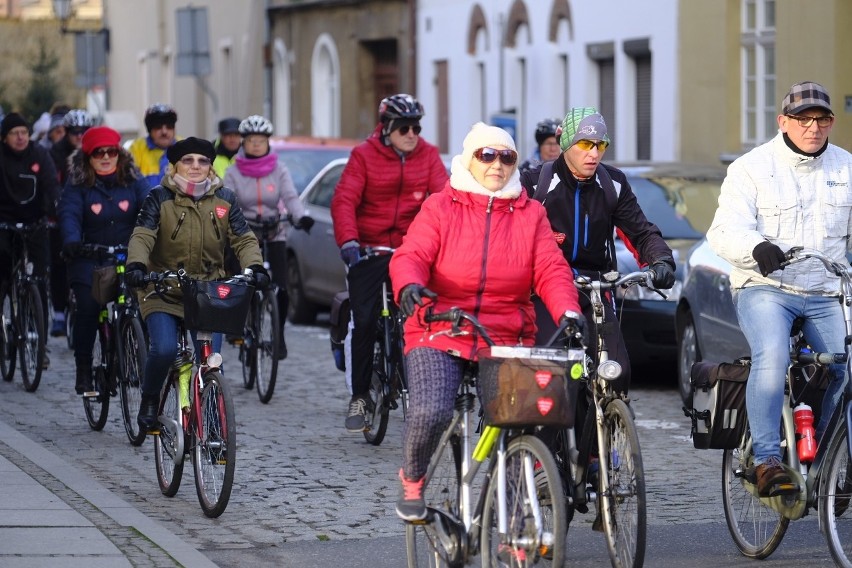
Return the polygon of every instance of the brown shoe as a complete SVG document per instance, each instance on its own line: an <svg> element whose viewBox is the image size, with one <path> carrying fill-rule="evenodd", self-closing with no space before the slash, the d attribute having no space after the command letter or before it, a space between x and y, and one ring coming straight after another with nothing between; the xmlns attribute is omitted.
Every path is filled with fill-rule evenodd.
<svg viewBox="0 0 852 568"><path fill-rule="evenodd" d="M783 467L779 459L775 457L771 457L765 462L755 467L755 473L759 495L762 497L772 497L780 495L788 495L797 493L799 489L796 483L794 483L787 471Z"/></svg>

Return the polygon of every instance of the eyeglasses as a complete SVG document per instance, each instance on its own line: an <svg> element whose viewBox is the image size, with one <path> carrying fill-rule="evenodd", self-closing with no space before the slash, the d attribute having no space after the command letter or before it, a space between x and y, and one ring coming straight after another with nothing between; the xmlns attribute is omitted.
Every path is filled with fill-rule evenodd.
<svg viewBox="0 0 852 568"><path fill-rule="evenodd" d="M406 125L399 128L398 131L402 136L407 136L410 130L416 135L419 135L423 128L419 125L410 126Z"/></svg>
<svg viewBox="0 0 852 568"><path fill-rule="evenodd" d="M594 148L597 148L599 152L603 152L608 146L607 142L603 140L596 142L589 140L584 139L575 143L581 150L586 151L590 151Z"/></svg>
<svg viewBox="0 0 852 568"><path fill-rule="evenodd" d="M486 147L475 150L473 154L476 159L482 163L489 164L494 162L499 157L500 162L504 165L511 166L515 164L517 160L517 152L510 150L498 150L489 147Z"/></svg>
<svg viewBox="0 0 852 568"><path fill-rule="evenodd" d="M181 164L185 166L190 167L197 163L200 167L209 167L211 164L211 160L205 157L196 158L188 157L184 157L179 160Z"/></svg>
<svg viewBox="0 0 852 568"><path fill-rule="evenodd" d="M119 149L115 147L102 147L96 149L91 152L91 157L97 159L101 159L105 157L110 158L116 158L119 154Z"/></svg>
<svg viewBox="0 0 852 568"><path fill-rule="evenodd" d="M830 126L833 123L835 116L825 116L815 117L796 115L785 115L794 120L803 128L809 128L815 120L818 126L822 128Z"/></svg>
<svg viewBox="0 0 852 568"><path fill-rule="evenodd" d="M71 129L67 129L66 132L70 135L78 136L82 136L86 131L86 129L84 128L73 128Z"/></svg>

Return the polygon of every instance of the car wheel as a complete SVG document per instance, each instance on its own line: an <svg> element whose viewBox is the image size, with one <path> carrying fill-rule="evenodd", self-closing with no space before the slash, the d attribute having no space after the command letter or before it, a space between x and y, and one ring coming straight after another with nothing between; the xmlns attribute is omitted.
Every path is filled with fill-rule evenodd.
<svg viewBox="0 0 852 568"><path fill-rule="evenodd" d="M316 305L307 299L305 295L301 276L295 256L290 256L288 260L288 273L287 290L289 298L288 315L289 320L295 324L312 324L315 322L318 309Z"/></svg>
<svg viewBox="0 0 852 568"><path fill-rule="evenodd" d="M685 321L678 337L678 352L679 356L678 369L678 384L681 397L686 407L691 409L692 405L692 395L690 378L692 365L696 362L701 360L700 350L698 345L695 326L691 314L687 313L685 316Z"/></svg>

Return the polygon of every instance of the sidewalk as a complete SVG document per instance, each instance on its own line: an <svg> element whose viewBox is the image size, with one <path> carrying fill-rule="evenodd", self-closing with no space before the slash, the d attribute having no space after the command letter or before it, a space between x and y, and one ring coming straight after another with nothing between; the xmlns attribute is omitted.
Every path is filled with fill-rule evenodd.
<svg viewBox="0 0 852 568"><path fill-rule="evenodd" d="M11 568L78 567L106 568L138 566L165 567L216 567L214 563L203 554L173 534L66 461L21 434L0 419L0 566Z"/></svg>

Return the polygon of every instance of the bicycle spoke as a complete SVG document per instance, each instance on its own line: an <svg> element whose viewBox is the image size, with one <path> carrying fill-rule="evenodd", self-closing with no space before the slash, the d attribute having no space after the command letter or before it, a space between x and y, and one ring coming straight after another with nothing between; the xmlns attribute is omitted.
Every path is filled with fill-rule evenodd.
<svg viewBox="0 0 852 568"><path fill-rule="evenodd" d="M194 444L193 461L198 498L205 515L209 517L217 517L222 514L227 506L232 488L236 455L236 432L233 403L226 386L217 372L206 374L206 383L201 394L199 413L200 431L194 431Z"/></svg>

